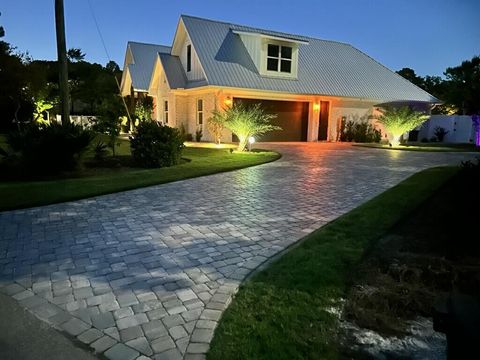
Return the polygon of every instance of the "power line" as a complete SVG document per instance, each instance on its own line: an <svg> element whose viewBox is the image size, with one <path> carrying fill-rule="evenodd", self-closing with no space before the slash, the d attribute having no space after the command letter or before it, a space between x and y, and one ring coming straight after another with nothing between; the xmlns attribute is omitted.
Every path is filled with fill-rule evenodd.
<svg viewBox="0 0 480 360"><path fill-rule="evenodd" d="M92 17L103 47L106 55L109 61L111 61L111 57L110 56L105 42L99 26L98 23L93 7L91 3L91 0L87 0ZM115 74L113 74L117 85L118 90L126 111L126 112L131 125L132 124L132 120L128 107L124 98L121 93L121 87L117 77Z"/></svg>

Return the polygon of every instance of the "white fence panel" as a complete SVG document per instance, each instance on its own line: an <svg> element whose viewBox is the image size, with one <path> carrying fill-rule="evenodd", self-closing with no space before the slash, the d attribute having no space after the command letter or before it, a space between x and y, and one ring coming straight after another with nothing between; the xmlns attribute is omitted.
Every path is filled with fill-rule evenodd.
<svg viewBox="0 0 480 360"><path fill-rule="evenodd" d="M475 130L472 121L472 117L468 115L431 115L429 119L422 125L417 139L420 141L425 138L429 140L433 137L435 137L435 130L437 127L441 127L448 131L444 139L444 142L449 143L469 143L474 141Z"/></svg>
<svg viewBox="0 0 480 360"><path fill-rule="evenodd" d="M78 125L82 125L84 127L88 128L92 126L96 119L96 116L82 115L70 115L70 122ZM56 120L57 122L61 122L61 115L56 115Z"/></svg>

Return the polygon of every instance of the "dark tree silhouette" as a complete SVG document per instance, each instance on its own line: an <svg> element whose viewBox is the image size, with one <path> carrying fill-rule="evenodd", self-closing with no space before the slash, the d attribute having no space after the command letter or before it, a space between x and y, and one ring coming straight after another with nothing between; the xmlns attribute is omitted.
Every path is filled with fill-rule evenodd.
<svg viewBox="0 0 480 360"><path fill-rule="evenodd" d="M116 62L111 60L111 61L108 62L105 67L108 71L115 74L120 72L120 70L119 66Z"/></svg>
<svg viewBox="0 0 480 360"><path fill-rule="evenodd" d="M67 57L70 62L76 62L83 61L85 57L86 54L82 52L80 48L70 48L67 52Z"/></svg>

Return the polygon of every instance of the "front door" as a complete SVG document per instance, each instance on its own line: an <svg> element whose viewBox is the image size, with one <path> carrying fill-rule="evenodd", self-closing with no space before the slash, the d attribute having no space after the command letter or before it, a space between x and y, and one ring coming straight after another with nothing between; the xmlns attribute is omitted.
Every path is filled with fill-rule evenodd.
<svg viewBox="0 0 480 360"><path fill-rule="evenodd" d="M319 119L318 136L318 140L321 141L327 140L328 129L329 107L329 102L327 101L321 101L320 104Z"/></svg>

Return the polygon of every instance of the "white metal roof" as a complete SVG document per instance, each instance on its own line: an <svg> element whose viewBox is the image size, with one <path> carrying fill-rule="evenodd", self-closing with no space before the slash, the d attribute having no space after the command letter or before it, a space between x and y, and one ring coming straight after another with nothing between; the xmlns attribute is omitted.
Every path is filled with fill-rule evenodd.
<svg viewBox="0 0 480 360"><path fill-rule="evenodd" d="M129 64L128 66L134 90L139 91L148 91L148 88L153 70L153 66L158 53L165 53L169 54L171 49L169 46L151 44L135 42L128 42L128 46L131 51L133 59L133 63Z"/></svg>
<svg viewBox="0 0 480 360"><path fill-rule="evenodd" d="M359 50L348 44L276 32L182 15L182 19L193 44L206 75L209 85L266 90L293 93L326 95L390 101L409 100L431 102L439 102L436 98L387 68ZM266 77L259 74L240 38L234 31L238 30L299 40L308 42L308 44L299 43L298 79L285 79Z"/></svg>
<svg viewBox="0 0 480 360"><path fill-rule="evenodd" d="M206 76L206 80L198 82L188 82L178 57L171 55L171 48L166 46L129 42L135 62L129 66L134 88L147 91L157 53L161 53L160 59L165 70L171 88L193 88L207 85L281 92L297 94L334 96L375 100L380 102L401 101L410 101L438 103L439 100L352 46L345 43L318 39L306 36L296 35L182 15L180 21L186 28ZM237 32L255 33L265 36L287 39L297 42L299 47L298 76L294 79L277 78L263 76L259 73L241 39Z"/></svg>

